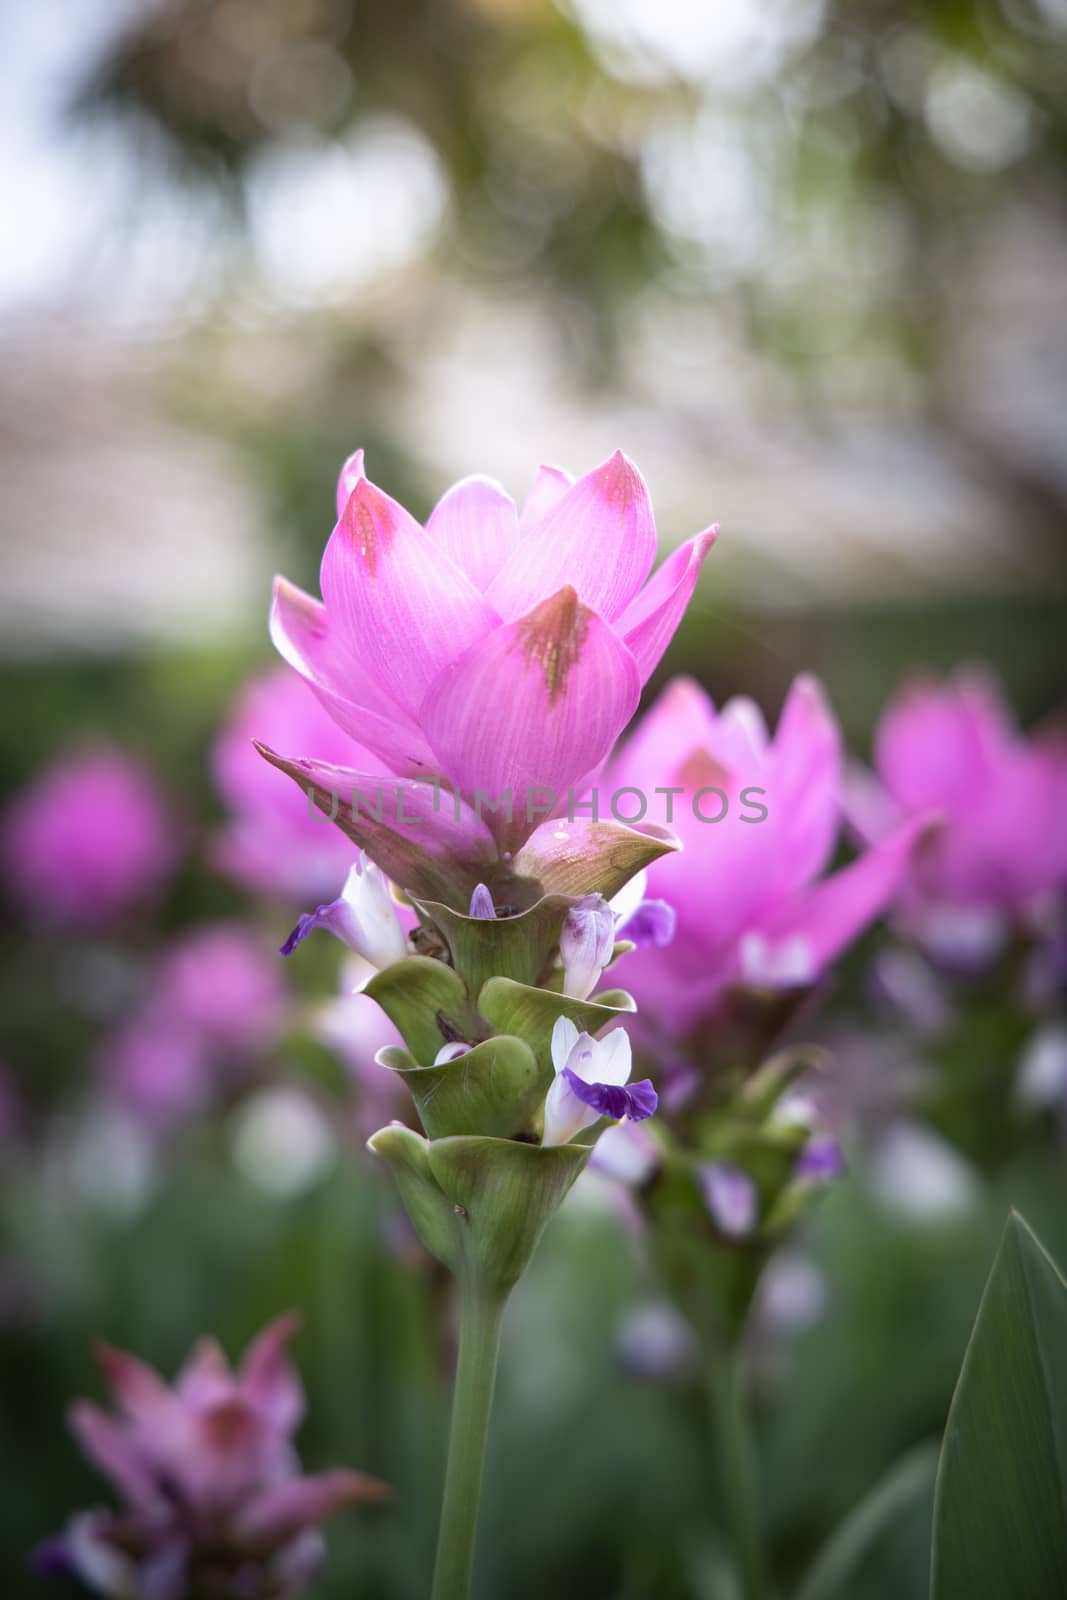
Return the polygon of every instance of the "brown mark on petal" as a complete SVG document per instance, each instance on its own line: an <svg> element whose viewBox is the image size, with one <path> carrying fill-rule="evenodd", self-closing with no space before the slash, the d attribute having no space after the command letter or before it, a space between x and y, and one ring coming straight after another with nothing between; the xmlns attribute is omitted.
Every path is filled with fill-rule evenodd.
<svg viewBox="0 0 1067 1600"><path fill-rule="evenodd" d="M342 524L355 554L370 577L375 577L379 550L394 532L390 503L362 477L354 488L343 513Z"/></svg>
<svg viewBox="0 0 1067 1600"><path fill-rule="evenodd" d="M736 782L735 775L717 762L705 751L699 749L692 752L679 769L678 780L689 791L698 791L703 788L714 788L727 789Z"/></svg>
<svg viewBox="0 0 1067 1600"><path fill-rule="evenodd" d="M520 644L527 664L537 663L543 671L550 705L554 705L565 692L570 673L579 660L589 627L590 611L581 602L575 589L568 585L537 607L518 623Z"/></svg>

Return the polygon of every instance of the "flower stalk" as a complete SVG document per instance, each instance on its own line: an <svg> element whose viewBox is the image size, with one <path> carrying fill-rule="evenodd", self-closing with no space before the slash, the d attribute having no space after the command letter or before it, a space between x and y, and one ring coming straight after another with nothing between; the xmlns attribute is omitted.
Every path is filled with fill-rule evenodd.
<svg viewBox="0 0 1067 1600"><path fill-rule="evenodd" d="M737 1345L716 1347L707 1365L706 1387L711 1425L719 1462L720 1488L728 1535L738 1572L743 1600L768 1600L764 1539L756 1463L749 1409Z"/></svg>
<svg viewBox="0 0 1067 1600"><path fill-rule="evenodd" d="M431 1600L466 1600L470 1590L488 1437L503 1319L510 1291L489 1289L471 1273L461 1279L460 1336L446 1470Z"/></svg>

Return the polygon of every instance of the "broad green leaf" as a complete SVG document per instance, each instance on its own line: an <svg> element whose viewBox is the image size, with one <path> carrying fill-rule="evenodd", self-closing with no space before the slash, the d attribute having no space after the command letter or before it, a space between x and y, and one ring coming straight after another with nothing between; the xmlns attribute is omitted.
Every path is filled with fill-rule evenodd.
<svg viewBox="0 0 1067 1600"><path fill-rule="evenodd" d="M408 1053L391 1046L378 1053L379 1064L397 1072L413 1097L427 1138L434 1139L461 1134L477 1134L510 1139L527 1131L543 1101L545 1092L534 1053L521 1039L504 1035L489 1039L448 1064L419 1066Z"/></svg>
<svg viewBox="0 0 1067 1600"><path fill-rule="evenodd" d="M950 1411L936 1482L931 1600L1047 1600L1067 1594L1067 1282L1023 1219L1013 1213L988 1280Z"/></svg>
<svg viewBox="0 0 1067 1600"><path fill-rule="evenodd" d="M543 824L517 852L512 865L515 876L539 881L545 894L583 895L597 891L610 899L643 868L664 855L681 848L681 842L671 829L653 824L630 826L611 820L576 819L572 822L562 818Z"/></svg>
<svg viewBox="0 0 1067 1600"><path fill-rule="evenodd" d="M455 971L443 962L429 957L415 955L385 968L368 983L364 992L379 1004L400 1032L418 1065L431 1065L442 1045L459 1040L469 1042L479 1038L488 1031L480 1022L469 1003L465 986Z"/></svg>
<svg viewBox="0 0 1067 1600"><path fill-rule="evenodd" d="M818 1555L794 1600L893 1600L922 1593L929 1572L932 1507L938 1455L933 1446L921 1446L896 1463L878 1485L840 1524Z"/></svg>
<svg viewBox="0 0 1067 1600"><path fill-rule="evenodd" d="M430 1142L400 1125L389 1125L368 1140L369 1149L388 1160L414 1226L426 1247L455 1273L467 1272L490 1289L510 1289L523 1274L546 1226L588 1161L591 1146L546 1147L512 1140L480 1137L450 1137Z"/></svg>
<svg viewBox="0 0 1067 1600"><path fill-rule="evenodd" d="M460 1220L468 1265L482 1283L497 1288L510 1288L522 1276L547 1224L588 1162L592 1147L571 1145L547 1147L509 1140L482 1138L447 1138L432 1142L427 1149L430 1169Z"/></svg>
<svg viewBox="0 0 1067 1600"><path fill-rule="evenodd" d="M432 921L449 948L454 966L465 981L470 995L475 996L488 978L499 975L532 985L545 979L557 954L562 927L573 901L565 895L546 896L526 911L493 919L469 917L435 901L416 901L419 911Z"/></svg>
<svg viewBox="0 0 1067 1600"><path fill-rule="evenodd" d="M454 1272L459 1270L464 1258L464 1240L459 1217L434 1177L429 1164L429 1143L414 1131L398 1124L391 1124L373 1135L367 1143L370 1150L388 1162L413 1225L423 1244L435 1257Z"/></svg>
<svg viewBox="0 0 1067 1600"><path fill-rule="evenodd" d="M590 1000L583 1001L567 998L554 991L524 985L503 977L493 977L485 984L478 998L479 1010L494 1029L523 1038L535 1052L547 1090L553 1071L550 1046L552 1031L558 1018L563 1014L571 1019L579 1030L595 1035L635 1010L634 1001L625 991L611 990Z"/></svg>

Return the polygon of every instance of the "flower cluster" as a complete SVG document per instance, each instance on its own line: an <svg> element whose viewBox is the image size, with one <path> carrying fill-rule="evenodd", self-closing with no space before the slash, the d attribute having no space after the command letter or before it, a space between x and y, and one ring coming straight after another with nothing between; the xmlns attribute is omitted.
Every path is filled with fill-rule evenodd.
<svg viewBox="0 0 1067 1600"><path fill-rule="evenodd" d="M273 1322L254 1340L234 1373L214 1340L201 1340L171 1386L137 1357L105 1346L98 1356L119 1412L114 1417L86 1400L74 1404L70 1424L86 1457L112 1482L122 1502L118 1511L89 1511L74 1518L67 1530L38 1549L35 1564L44 1572L70 1571L98 1594L116 1600L149 1595L155 1600L182 1600L191 1595L212 1595L221 1600L285 1600L302 1592L320 1566L324 1551L319 1525L340 1508L379 1501L390 1492L382 1482L345 1468L301 1476L291 1439L305 1408L301 1384L285 1349L296 1321L290 1315Z"/></svg>

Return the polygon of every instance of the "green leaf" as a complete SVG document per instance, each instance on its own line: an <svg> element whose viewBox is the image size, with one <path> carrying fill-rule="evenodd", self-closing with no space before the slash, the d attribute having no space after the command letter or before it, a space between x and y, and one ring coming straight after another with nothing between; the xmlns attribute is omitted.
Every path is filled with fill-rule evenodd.
<svg viewBox="0 0 1067 1600"><path fill-rule="evenodd" d="M459 1217L434 1177L429 1164L429 1143L414 1131L398 1124L392 1124L375 1133L368 1141L368 1148L389 1163L405 1206L418 1235L427 1250L455 1273L459 1271L464 1259L464 1240Z"/></svg>
<svg viewBox="0 0 1067 1600"><path fill-rule="evenodd" d="M443 1138L428 1145L429 1168L461 1221L467 1264L482 1284L499 1289L510 1288L522 1276L547 1225L588 1161L592 1147L571 1145L546 1147L514 1141L486 1138Z"/></svg>
<svg viewBox="0 0 1067 1600"><path fill-rule="evenodd" d="M625 1014L634 1012L636 1006L631 996L620 990L607 991L595 1000L581 1001L565 997L558 993L517 983L503 977L494 977L485 984L478 998L479 1010L494 1029L521 1037L532 1048L540 1067L545 1091L550 1083L554 1070L551 1058L551 1036L556 1020L562 1015L569 1017L580 1030L595 1035Z"/></svg>
<svg viewBox="0 0 1067 1600"><path fill-rule="evenodd" d="M400 1125L390 1125L373 1135L367 1146L389 1162L411 1219L425 1247L456 1274L467 1273L482 1286L496 1290L510 1289L523 1274L546 1226L588 1161L591 1146L545 1147L511 1140L480 1137L450 1137L430 1142Z"/></svg>
<svg viewBox="0 0 1067 1600"><path fill-rule="evenodd" d="M950 1410L937 1479L931 1588L931 1600L1001 1600L1007 1596L1036 1600L1067 1595L1067 1283L1023 1219L1013 1213L988 1280Z"/></svg>
<svg viewBox="0 0 1067 1600"><path fill-rule="evenodd" d="M921 1593L929 1570L932 1508L938 1454L933 1446L922 1446L906 1455L839 1525L819 1554L794 1600L867 1600L867 1596L907 1596Z"/></svg>
<svg viewBox="0 0 1067 1600"><path fill-rule="evenodd" d="M430 1140L460 1134L478 1134L510 1139L528 1130L542 1103L545 1091L535 1056L527 1044L515 1037L500 1036L487 1040L454 1061L443 1065L419 1066L408 1053L391 1046L379 1052L378 1062L401 1075L415 1102L425 1132Z"/></svg>
<svg viewBox="0 0 1067 1600"><path fill-rule="evenodd" d="M418 1065L430 1065L443 1044L458 1040L469 1041L480 1039L487 1031L469 1002L464 984L455 971L443 962L426 956L410 956L385 968L368 983L364 992L378 1003L397 1027Z"/></svg>
<svg viewBox="0 0 1067 1600"><path fill-rule="evenodd" d="M486 981L497 974L523 983L536 984L544 978L557 952L563 924L573 902L568 896L552 895L541 899L529 909L516 915L495 918L474 918L452 910L442 903L430 901L416 902L419 910L433 922L448 946L456 969L466 982L470 995L475 996Z"/></svg>
<svg viewBox="0 0 1067 1600"><path fill-rule="evenodd" d="M682 848L679 838L668 828L648 823L635 828L615 821L559 820L553 825L543 824L516 854L511 867L517 877L539 881L544 893L577 896L597 892L610 899L639 871L664 855Z"/></svg>

